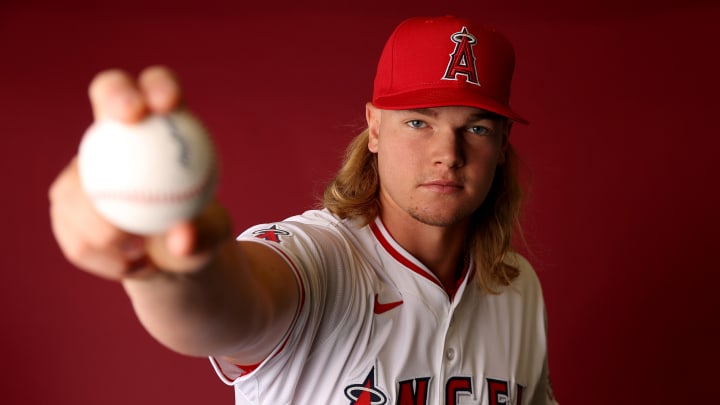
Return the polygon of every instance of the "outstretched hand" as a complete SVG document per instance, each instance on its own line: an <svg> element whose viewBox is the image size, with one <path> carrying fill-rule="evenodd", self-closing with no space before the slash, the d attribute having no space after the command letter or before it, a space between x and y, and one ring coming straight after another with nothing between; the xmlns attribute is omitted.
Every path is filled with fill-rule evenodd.
<svg viewBox="0 0 720 405"><path fill-rule="evenodd" d="M50 188L50 211L52 230L64 255L74 265L100 277L117 280L157 270L177 272L191 272L203 267L212 258L216 247L231 237L231 227L228 213L216 201L212 201L192 221L175 224L163 234L155 236L133 235L115 227L97 212L81 186L76 157L59 175ZM89 95L95 120L107 118L128 123L138 122L151 113L162 114L182 109L184 104L180 84L173 72L163 67L151 67L142 72L137 81L124 71L112 70L101 72L92 81L89 87Z"/></svg>

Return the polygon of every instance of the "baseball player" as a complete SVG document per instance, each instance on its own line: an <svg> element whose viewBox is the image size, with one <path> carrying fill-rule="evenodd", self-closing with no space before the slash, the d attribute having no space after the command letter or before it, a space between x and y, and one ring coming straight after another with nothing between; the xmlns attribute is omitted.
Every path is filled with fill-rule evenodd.
<svg viewBox="0 0 720 405"><path fill-rule="evenodd" d="M555 404L548 377L545 312L540 283L529 263L510 248L512 230L517 221L521 197L515 170L515 155L508 139L512 122L527 122L509 107L509 96L514 63L514 49L502 35L473 22L455 17L409 18L393 31L379 59L372 101L366 105L367 128L349 145L343 166L324 193L324 207L277 222L254 226L233 239L227 212L214 201L192 222L179 224L160 237L130 235L111 226L94 211L80 187L74 161L60 175L51 188L51 219L57 241L70 261L86 271L122 282L144 327L161 343L182 354L208 357L220 378L235 389L236 404ZM91 84L90 95L96 117L110 116L130 122L140 119L147 111L166 112L182 106L178 82L167 69L154 67L143 72L137 84L122 71L101 72Z"/></svg>

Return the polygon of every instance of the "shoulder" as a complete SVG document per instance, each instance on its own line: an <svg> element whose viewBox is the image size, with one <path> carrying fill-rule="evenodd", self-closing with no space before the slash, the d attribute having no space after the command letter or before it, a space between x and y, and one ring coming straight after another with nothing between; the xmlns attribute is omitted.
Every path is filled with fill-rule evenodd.
<svg viewBox="0 0 720 405"><path fill-rule="evenodd" d="M316 268L335 267L350 259L348 253L358 249L357 236L363 232L362 227L352 221L340 219L327 210L310 210L301 214L278 221L255 225L242 232L237 239L242 241L262 243L282 252L286 256L296 262L302 263L309 268Z"/></svg>
<svg viewBox="0 0 720 405"><path fill-rule="evenodd" d="M238 239L251 239L255 238L272 242L281 243L293 238L315 237L330 236L337 233L336 230L342 220L336 217L326 210L310 210L301 214L293 216L277 221L258 224L252 226L243 231L238 237Z"/></svg>
<svg viewBox="0 0 720 405"><path fill-rule="evenodd" d="M539 287L539 279L532 265L524 256L517 252L511 251L506 256L503 263L516 268L520 271L518 277L513 282L513 286L517 283L523 284L528 283L532 285L537 284Z"/></svg>
<svg viewBox="0 0 720 405"><path fill-rule="evenodd" d="M518 269L520 273L504 291L514 295L519 294L525 301L534 302L543 302L543 297L542 288L540 280L535 270L530 262L522 255L516 252L511 252L506 255L504 262L509 265Z"/></svg>

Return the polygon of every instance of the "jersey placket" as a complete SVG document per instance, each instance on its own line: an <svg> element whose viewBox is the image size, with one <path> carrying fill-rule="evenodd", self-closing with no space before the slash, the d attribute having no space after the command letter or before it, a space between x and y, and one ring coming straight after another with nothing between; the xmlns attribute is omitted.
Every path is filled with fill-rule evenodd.
<svg viewBox="0 0 720 405"><path fill-rule="evenodd" d="M462 370L462 345L459 337L455 330L455 311L461 301L472 272L464 271L462 281L454 293L448 293L434 274L395 241L379 220L371 227L379 244L378 248L400 265L400 271L393 271L386 264L385 269L403 294L421 297L425 305L424 310L432 313L437 321L435 333L430 339L435 354L432 368L434 381L430 394L432 403L454 403L465 395L473 395L472 377L457 374ZM472 263L467 263L467 268L471 268ZM451 400L448 396L455 397Z"/></svg>
<svg viewBox="0 0 720 405"><path fill-rule="evenodd" d="M463 343L456 329L463 327L456 322L456 310L462 301L466 286L468 282L469 275L466 273L464 279L453 297L449 297L451 300L445 323L445 328L441 348L442 352L440 357L441 361L439 379L444 385L440 391L444 396L444 398L439 398L437 403L452 404L464 403L461 397L471 396L474 402L475 391L473 377L473 375L463 375Z"/></svg>

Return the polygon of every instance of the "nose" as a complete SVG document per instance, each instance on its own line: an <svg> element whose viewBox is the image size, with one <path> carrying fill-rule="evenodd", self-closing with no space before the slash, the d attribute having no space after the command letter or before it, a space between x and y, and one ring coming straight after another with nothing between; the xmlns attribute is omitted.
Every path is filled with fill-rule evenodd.
<svg viewBox="0 0 720 405"><path fill-rule="evenodd" d="M463 136L457 132L450 129L444 129L446 130L437 131L433 137L433 163L436 165L443 165L452 168L457 168L463 166L465 163L465 153L463 145Z"/></svg>

